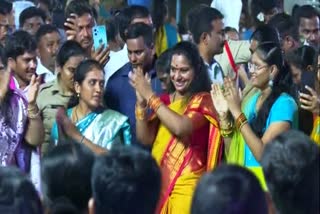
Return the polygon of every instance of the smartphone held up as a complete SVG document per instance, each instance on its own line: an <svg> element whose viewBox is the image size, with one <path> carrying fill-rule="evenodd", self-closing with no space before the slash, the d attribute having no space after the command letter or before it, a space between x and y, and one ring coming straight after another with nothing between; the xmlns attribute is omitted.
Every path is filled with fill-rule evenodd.
<svg viewBox="0 0 320 214"><path fill-rule="evenodd" d="M97 50L101 47L106 48L108 45L107 38L106 27L103 25L97 25L92 28L93 41L94 49Z"/></svg>

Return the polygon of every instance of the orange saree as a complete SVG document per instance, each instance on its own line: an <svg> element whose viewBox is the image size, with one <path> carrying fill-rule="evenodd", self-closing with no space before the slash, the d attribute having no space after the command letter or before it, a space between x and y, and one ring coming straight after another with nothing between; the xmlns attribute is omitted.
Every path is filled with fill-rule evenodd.
<svg viewBox="0 0 320 214"><path fill-rule="evenodd" d="M152 154L160 166L162 173L162 188L160 201L158 205L157 213L177 213L181 214L190 212L191 203L194 190L199 179L205 172L214 168L220 161L222 157L223 145L217 121L215 117L214 109L211 98L209 93L199 93L190 98L190 100L187 104L184 100L179 100L169 104L168 107L172 110L181 115L185 115L191 119L195 127L192 134L181 139L173 136L167 128L160 123L157 135L154 142L152 150ZM199 127L199 121L201 124Z"/></svg>

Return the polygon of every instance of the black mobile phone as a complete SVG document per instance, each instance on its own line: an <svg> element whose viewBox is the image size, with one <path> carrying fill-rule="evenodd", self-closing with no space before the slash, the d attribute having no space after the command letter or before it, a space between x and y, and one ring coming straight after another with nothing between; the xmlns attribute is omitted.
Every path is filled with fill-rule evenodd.
<svg viewBox="0 0 320 214"><path fill-rule="evenodd" d="M300 92L302 93L309 94L311 95L309 91L306 88L306 86L308 86L313 89L315 89L316 73L317 72L311 71L302 71L301 75Z"/></svg>
<svg viewBox="0 0 320 214"><path fill-rule="evenodd" d="M76 17L76 15L72 14L69 15L69 16L65 18L65 23L74 24L72 23L66 19L70 18L75 19ZM70 30L70 27L69 27L65 25L64 26L65 30Z"/></svg>

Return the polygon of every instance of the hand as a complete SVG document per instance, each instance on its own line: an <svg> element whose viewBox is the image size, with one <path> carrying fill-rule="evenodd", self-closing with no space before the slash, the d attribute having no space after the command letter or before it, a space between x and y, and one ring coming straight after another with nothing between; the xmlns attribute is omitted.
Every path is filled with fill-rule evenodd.
<svg viewBox="0 0 320 214"><path fill-rule="evenodd" d="M233 81L229 78L225 78L224 83L224 90L223 94L228 104L229 109L231 113L235 119L241 114L241 103L239 93L235 85L235 82Z"/></svg>
<svg viewBox="0 0 320 214"><path fill-rule="evenodd" d="M33 105L37 102L36 101L38 94L41 82L41 78L40 76L36 77L36 75L33 75L30 82L28 92L28 96L27 94L28 99L28 103L29 105Z"/></svg>
<svg viewBox="0 0 320 214"><path fill-rule="evenodd" d="M110 52L110 50L107 46L105 49L103 45L102 45L96 50L95 51L94 47L92 47L91 52L91 58L99 62L101 66L105 67L104 66L106 65L110 58L109 56Z"/></svg>
<svg viewBox="0 0 320 214"><path fill-rule="evenodd" d="M222 88L221 90L222 85L218 84L212 84L211 97L215 108L219 116L225 118L229 110L227 101L226 100L223 94Z"/></svg>
<svg viewBox="0 0 320 214"><path fill-rule="evenodd" d="M314 90L308 86L306 86L306 88L310 93L311 95L303 93L300 93L299 96L300 106L301 108L309 111L313 113L318 115L320 112L320 98L317 94L315 90Z"/></svg>
<svg viewBox="0 0 320 214"><path fill-rule="evenodd" d="M70 118L67 116L65 108L62 108L62 107L58 109L56 116L57 125L59 129L59 137L64 138L70 138L75 141L80 138L79 137L79 135L81 139L81 134L77 128L72 122ZM61 133L61 137L60 135Z"/></svg>
<svg viewBox="0 0 320 214"><path fill-rule="evenodd" d="M77 17L77 15L75 14L71 14L70 17L67 18L66 22L64 22L64 25L66 29L65 31L67 39L68 40L75 40L79 30L78 29L76 21Z"/></svg>
<svg viewBox="0 0 320 214"><path fill-rule="evenodd" d="M154 94L151 87L151 79L148 74L149 73L143 74L143 70L141 66L137 66L139 67L133 69L133 72L131 72L129 77L130 79L130 84L135 88L138 95L142 97L144 101L145 100L149 100L150 97Z"/></svg>
<svg viewBox="0 0 320 214"><path fill-rule="evenodd" d="M0 77L0 103L2 102L5 97L7 93L9 88L10 76L10 68L9 70L8 66L4 72L1 72Z"/></svg>
<svg viewBox="0 0 320 214"><path fill-rule="evenodd" d="M130 71L128 77L129 75L129 82L131 86L135 89L137 101L137 104L141 106L141 107L145 107L147 104L147 100L142 97L140 93L136 90L134 84L136 76L136 73Z"/></svg>

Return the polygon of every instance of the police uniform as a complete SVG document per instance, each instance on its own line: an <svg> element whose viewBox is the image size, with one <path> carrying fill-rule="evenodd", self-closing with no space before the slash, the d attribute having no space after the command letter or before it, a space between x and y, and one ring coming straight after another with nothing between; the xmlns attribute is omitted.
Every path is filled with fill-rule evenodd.
<svg viewBox="0 0 320 214"><path fill-rule="evenodd" d="M51 82L49 82L43 85L40 90L37 100L37 104L39 108L43 120L45 131L45 139L43 144L42 145L42 154L46 153L47 152L50 145L50 139L51 131L53 124L55 121L57 111L59 107L64 107L66 108L68 103L71 96L71 94L65 94L62 89L59 83L59 78L57 78L57 79Z"/></svg>

